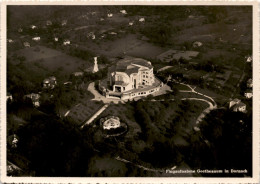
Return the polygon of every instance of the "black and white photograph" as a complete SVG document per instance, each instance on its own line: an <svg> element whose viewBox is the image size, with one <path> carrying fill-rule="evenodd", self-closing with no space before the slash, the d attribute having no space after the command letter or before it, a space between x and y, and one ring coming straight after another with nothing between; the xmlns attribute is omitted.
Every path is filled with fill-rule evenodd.
<svg viewBox="0 0 260 184"><path fill-rule="evenodd" d="M198 179L223 179L259 182L259 139L259 107L255 106L259 101L259 92L255 88L259 80L259 70L255 70L259 62L258 39L259 31L253 29L258 23L257 3L245 1L241 4L232 3L228 4L180 4L172 2L168 4L122 4L82 4L28 4L7 4L2 6L1 16L5 17L1 24L2 32L2 41L1 50L5 57L1 57L1 88L1 106L6 110L1 112L1 182L14 181L25 178L32 182L34 178L72 178L82 178L101 179L108 184L110 178L117 179L124 177L123 182L133 178L144 183L146 178L156 182L168 181L173 184L179 178L192 183Z"/></svg>

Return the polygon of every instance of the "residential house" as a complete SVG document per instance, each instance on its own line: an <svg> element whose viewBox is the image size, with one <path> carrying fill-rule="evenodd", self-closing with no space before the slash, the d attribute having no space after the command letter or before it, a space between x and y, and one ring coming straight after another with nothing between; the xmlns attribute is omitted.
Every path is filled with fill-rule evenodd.
<svg viewBox="0 0 260 184"><path fill-rule="evenodd" d="M246 56L246 62L251 63L253 59L252 60L252 56Z"/></svg>
<svg viewBox="0 0 260 184"><path fill-rule="evenodd" d="M66 26L67 24L67 20L62 20L61 24L62 26Z"/></svg>
<svg viewBox="0 0 260 184"><path fill-rule="evenodd" d="M32 29L36 29L38 27L34 25L31 25L30 28Z"/></svg>
<svg viewBox="0 0 260 184"><path fill-rule="evenodd" d="M70 40L66 40L68 39L64 40L63 45L70 45Z"/></svg>
<svg viewBox="0 0 260 184"><path fill-rule="evenodd" d="M73 73L72 74L72 75L78 77L79 76L83 76L84 72L75 72Z"/></svg>
<svg viewBox="0 0 260 184"><path fill-rule="evenodd" d="M46 22L47 27L48 26L52 25L52 21L48 20Z"/></svg>
<svg viewBox="0 0 260 184"><path fill-rule="evenodd" d="M114 16L113 15L112 13L108 13L107 16L108 17L110 18Z"/></svg>
<svg viewBox="0 0 260 184"><path fill-rule="evenodd" d="M131 27L134 23L135 22L129 22L129 24Z"/></svg>
<svg viewBox="0 0 260 184"><path fill-rule="evenodd" d="M56 77L52 76L46 79L44 79L43 84L43 88L48 89L53 89L57 84Z"/></svg>
<svg viewBox="0 0 260 184"><path fill-rule="evenodd" d="M253 97L253 93L251 88L250 90L246 90L244 94L244 96L248 99L252 98Z"/></svg>
<svg viewBox="0 0 260 184"><path fill-rule="evenodd" d="M241 112L246 113L246 105L242 102L240 101L242 100L236 99L235 99L231 101L230 102L229 108L233 111L236 112Z"/></svg>
<svg viewBox="0 0 260 184"><path fill-rule="evenodd" d="M144 19L143 17L139 19L139 22L145 22L145 17Z"/></svg>
<svg viewBox="0 0 260 184"><path fill-rule="evenodd" d="M40 41L40 37L33 37L32 40L36 41Z"/></svg>
<svg viewBox="0 0 260 184"><path fill-rule="evenodd" d="M126 10L121 10L119 11L123 14L127 14Z"/></svg>
<svg viewBox="0 0 260 184"><path fill-rule="evenodd" d="M196 48L201 47L203 44L201 42L197 41L193 43L193 47Z"/></svg>
<svg viewBox="0 0 260 184"><path fill-rule="evenodd" d="M23 97L26 98L30 98L31 99L33 104L35 107L39 107L40 105L40 100L39 102L40 96L39 94L31 93L32 94L28 94Z"/></svg>

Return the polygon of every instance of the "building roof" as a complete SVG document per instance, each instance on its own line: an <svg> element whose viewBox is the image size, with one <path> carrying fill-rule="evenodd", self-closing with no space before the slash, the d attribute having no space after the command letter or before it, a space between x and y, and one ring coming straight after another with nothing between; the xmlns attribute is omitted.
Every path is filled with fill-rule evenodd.
<svg viewBox="0 0 260 184"><path fill-rule="evenodd" d="M234 109L241 107L243 107L247 105L242 102L239 103L234 105L233 108Z"/></svg>
<svg viewBox="0 0 260 184"><path fill-rule="evenodd" d="M143 66L148 68L150 69L154 68L153 67L149 61L140 58L126 57L123 59L119 60L115 66L110 67L110 71L112 72L113 71L124 72L128 74L129 75L133 73L138 73L139 68L141 68L138 66Z"/></svg>

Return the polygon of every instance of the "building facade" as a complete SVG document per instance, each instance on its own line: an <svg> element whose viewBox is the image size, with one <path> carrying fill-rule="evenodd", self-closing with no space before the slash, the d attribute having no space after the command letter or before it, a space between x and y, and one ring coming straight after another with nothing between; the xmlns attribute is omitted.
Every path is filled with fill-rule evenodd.
<svg viewBox="0 0 260 184"><path fill-rule="evenodd" d="M142 86L149 86L153 85L154 81L153 67L150 62L142 59L136 58L128 58L122 60L118 62L116 66L110 68L108 75L109 83L112 88L113 93L114 92L125 92L133 89L137 89Z"/></svg>

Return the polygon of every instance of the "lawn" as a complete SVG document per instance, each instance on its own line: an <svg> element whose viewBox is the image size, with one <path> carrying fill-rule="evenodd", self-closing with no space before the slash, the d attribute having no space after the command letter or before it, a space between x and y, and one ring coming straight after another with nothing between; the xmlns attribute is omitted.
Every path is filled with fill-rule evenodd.
<svg viewBox="0 0 260 184"><path fill-rule="evenodd" d="M81 59L67 55L59 51L42 46L34 46L36 47L27 48L16 51L15 54L18 56L23 56L26 58L25 61L39 67L40 68L44 68L49 71L52 72L57 72L57 71L63 74L64 75L69 74L73 72L80 71L80 69L85 69L91 66L92 65L92 61L85 61Z"/></svg>

